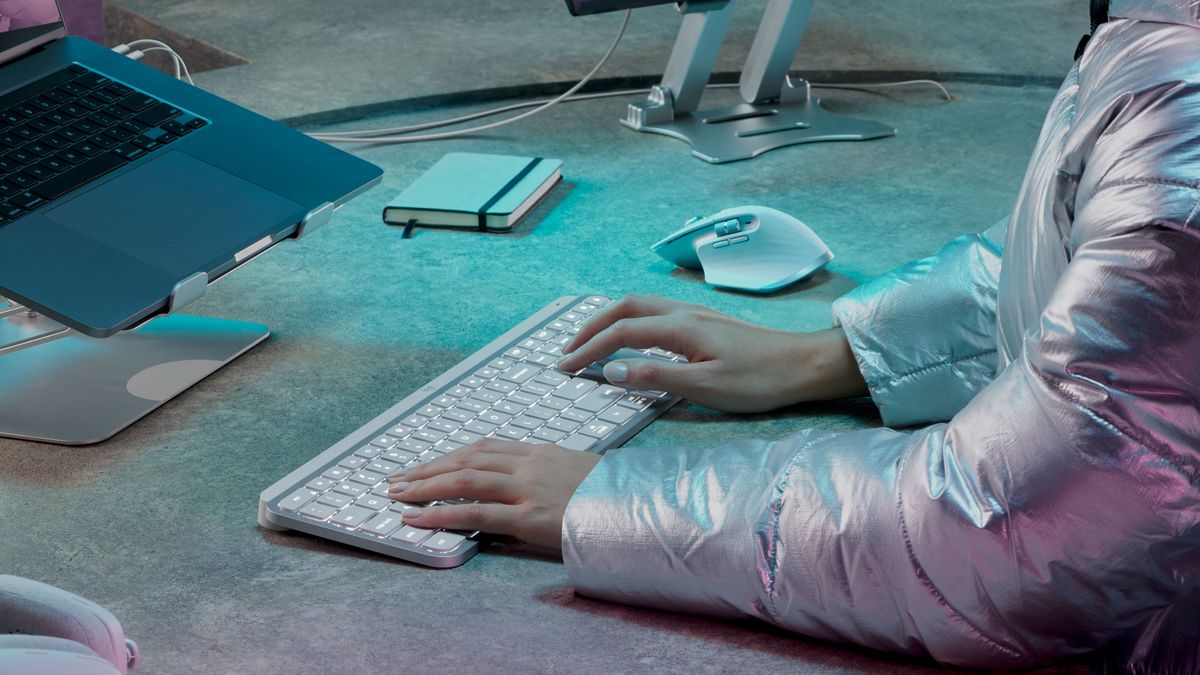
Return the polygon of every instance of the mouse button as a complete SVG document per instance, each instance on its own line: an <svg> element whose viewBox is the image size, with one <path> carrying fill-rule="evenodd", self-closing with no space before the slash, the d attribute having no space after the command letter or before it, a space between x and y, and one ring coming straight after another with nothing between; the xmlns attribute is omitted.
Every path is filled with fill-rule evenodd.
<svg viewBox="0 0 1200 675"><path fill-rule="evenodd" d="M730 245L730 242L727 240L720 240L722 241L717 241L712 244L712 248L716 249L726 247Z"/></svg>
<svg viewBox="0 0 1200 675"><path fill-rule="evenodd" d="M737 244L742 243L748 241L749 237L744 235L742 236L738 236L731 239L730 242L732 244Z"/></svg>

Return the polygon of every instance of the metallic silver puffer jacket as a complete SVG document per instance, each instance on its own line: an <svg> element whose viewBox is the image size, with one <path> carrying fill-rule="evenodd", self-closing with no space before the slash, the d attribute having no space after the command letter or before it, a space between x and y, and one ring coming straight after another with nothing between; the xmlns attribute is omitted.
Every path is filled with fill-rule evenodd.
<svg viewBox="0 0 1200 675"><path fill-rule="evenodd" d="M747 441L714 448L621 449L610 452L577 490L565 515L563 542L567 570L578 592L621 602L724 616L752 616L807 635L981 668L1029 666L1124 639L1132 671L1200 673L1200 238L1200 0L1114 0L1112 12L1052 105L1012 216L981 235L959 238L933 256L893 271L838 300L833 306L886 423L894 426L943 421L910 433L881 428L840 434L812 429L777 441Z"/></svg>

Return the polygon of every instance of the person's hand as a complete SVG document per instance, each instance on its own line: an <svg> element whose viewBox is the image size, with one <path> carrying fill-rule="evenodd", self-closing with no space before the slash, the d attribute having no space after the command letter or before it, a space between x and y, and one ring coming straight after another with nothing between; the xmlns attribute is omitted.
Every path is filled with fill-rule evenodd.
<svg viewBox="0 0 1200 675"><path fill-rule="evenodd" d="M653 296L628 296L600 311L563 350L566 355L557 366L565 372L577 371L623 348L640 349L658 347L686 356L688 364L648 359L619 359L605 364L603 374L611 383L639 389L668 391L710 408L734 412L759 412L807 401L863 395L868 391L841 328L811 333L792 333L759 327L703 307Z"/></svg>
<svg viewBox="0 0 1200 675"><path fill-rule="evenodd" d="M404 515L405 522L416 527L476 531L513 536L529 544L561 554L561 536L563 516L570 498L600 459L596 454L569 450L553 445L536 445L486 439L406 471L400 471L390 476L389 498L406 502L460 499L478 500L491 503L429 506Z"/></svg>

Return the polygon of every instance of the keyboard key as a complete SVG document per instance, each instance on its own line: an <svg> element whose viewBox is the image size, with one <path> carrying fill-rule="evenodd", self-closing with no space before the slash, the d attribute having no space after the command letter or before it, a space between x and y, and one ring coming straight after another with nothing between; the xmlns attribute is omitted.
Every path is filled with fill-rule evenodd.
<svg viewBox="0 0 1200 675"><path fill-rule="evenodd" d="M477 434L481 436L487 436L494 432L497 428L497 425L478 420L474 420L464 425L463 429L468 432Z"/></svg>
<svg viewBox="0 0 1200 675"><path fill-rule="evenodd" d="M141 156L146 154L146 150L138 147L132 143L123 143L113 149L113 154L119 157L123 160L132 161L137 159ZM92 143L94 143L102 148L108 144L108 139L101 136L92 138Z"/></svg>
<svg viewBox="0 0 1200 675"><path fill-rule="evenodd" d="M401 467L401 464L384 460L377 460L370 463L367 468L372 471L387 475L393 473Z"/></svg>
<svg viewBox="0 0 1200 675"><path fill-rule="evenodd" d="M43 181L53 176L53 173L37 165L31 165L24 168L23 172L31 177L36 181Z"/></svg>
<svg viewBox="0 0 1200 675"><path fill-rule="evenodd" d="M417 504L404 502L393 502L388 510L391 512L403 515L411 512L420 510L421 506Z"/></svg>
<svg viewBox="0 0 1200 675"><path fill-rule="evenodd" d="M294 512L300 509L317 497L318 493L308 489L301 489L294 492L290 495L279 502L279 508L286 512Z"/></svg>
<svg viewBox="0 0 1200 675"><path fill-rule="evenodd" d="M75 144L72 149L86 156L90 157L98 155L103 152L103 150L86 141Z"/></svg>
<svg viewBox="0 0 1200 675"><path fill-rule="evenodd" d="M29 143L22 147L23 151L34 155L38 157L44 157L53 153L56 150L38 141L35 142Z"/></svg>
<svg viewBox="0 0 1200 675"><path fill-rule="evenodd" d="M98 90L90 93L87 98L106 105L115 103L118 99L118 97L114 96L106 91L102 90Z"/></svg>
<svg viewBox="0 0 1200 675"><path fill-rule="evenodd" d="M448 434L458 430L460 427L461 423L447 419L439 418L429 422L426 428L436 431Z"/></svg>
<svg viewBox="0 0 1200 675"><path fill-rule="evenodd" d="M459 446L469 445L482 439L482 435L463 430L461 430L451 434L448 438L448 440Z"/></svg>
<svg viewBox="0 0 1200 675"><path fill-rule="evenodd" d="M423 429L413 434L414 439L428 443L432 445L440 441L446 437L444 433Z"/></svg>
<svg viewBox="0 0 1200 675"><path fill-rule="evenodd" d="M48 200L55 199L125 164L125 160L111 154L105 154L94 158L65 171L33 188L32 192ZM78 149L82 150L81 146L74 146Z"/></svg>
<svg viewBox="0 0 1200 675"><path fill-rule="evenodd" d="M381 459L403 465L409 463L418 457L418 454L399 449L394 449L384 453Z"/></svg>
<svg viewBox="0 0 1200 675"><path fill-rule="evenodd" d="M596 438L580 434L569 436L556 444L567 449L581 451L586 451L592 447L598 442Z"/></svg>
<svg viewBox="0 0 1200 675"><path fill-rule="evenodd" d="M134 93L120 101L118 105L136 113L140 112L158 103L158 101L152 97L141 93ZM146 123L146 126L156 126L157 123Z"/></svg>
<svg viewBox="0 0 1200 675"><path fill-rule="evenodd" d="M526 414L540 420L550 420L558 414L556 410L542 406L535 406L527 410Z"/></svg>
<svg viewBox="0 0 1200 675"><path fill-rule="evenodd" d="M361 531L366 532L381 537L387 537L403 525L403 519L399 514L384 512L376 515L361 528Z"/></svg>
<svg viewBox="0 0 1200 675"><path fill-rule="evenodd" d="M431 446L431 443L415 439L406 439L397 445L395 449L410 454L414 457L421 454ZM385 453L383 457L390 461L397 461L388 456L391 453Z"/></svg>
<svg viewBox="0 0 1200 675"><path fill-rule="evenodd" d="M12 196L8 199L9 203L17 205L26 210L32 210L46 202L43 199L29 192L22 192Z"/></svg>
<svg viewBox="0 0 1200 675"><path fill-rule="evenodd" d="M553 390L551 387L536 383L528 383L520 389L524 393L540 397L550 394Z"/></svg>
<svg viewBox="0 0 1200 675"><path fill-rule="evenodd" d="M88 72L72 81L72 84L88 89L94 89L105 86L112 83L112 80L108 78L93 72Z"/></svg>
<svg viewBox="0 0 1200 675"><path fill-rule="evenodd" d="M520 427L511 425L507 425L496 430L495 436L507 440L520 441L527 437L530 433L528 429L524 429Z"/></svg>
<svg viewBox="0 0 1200 675"><path fill-rule="evenodd" d="M349 505L353 502L352 498L336 493L327 493L318 498L317 503L332 507L339 510Z"/></svg>
<svg viewBox="0 0 1200 675"><path fill-rule="evenodd" d="M442 531L427 539L424 543L424 547L437 552L448 552L454 550L466 540L466 537L460 534Z"/></svg>
<svg viewBox="0 0 1200 675"><path fill-rule="evenodd" d="M330 522L336 523L350 529L355 529L364 523L374 515L374 511L356 506L349 506L330 519Z"/></svg>
<svg viewBox="0 0 1200 675"><path fill-rule="evenodd" d="M560 417L549 422L546 426L551 429L566 433L571 433L579 429L581 423L574 421L565 419Z"/></svg>
<svg viewBox="0 0 1200 675"><path fill-rule="evenodd" d="M521 385L541 374L542 369L522 363L507 370L500 375L500 379L516 385Z"/></svg>
<svg viewBox="0 0 1200 675"><path fill-rule="evenodd" d="M369 445L361 448L355 452L355 455L368 459L374 459L384 452L384 449L378 446L373 445Z"/></svg>
<svg viewBox="0 0 1200 675"><path fill-rule="evenodd" d="M598 439L605 437L617 427L613 424L599 421L594 421L584 426L580 429L580 433L588 435Z"/></svg>
<svg viewBox="0 0 1200 675"><path fill-rule="evenodd" d="M378 512L389 507L391 503L390 499L369 494L366 494L354 501L354 505Z"/></svg>
<svg viewBox="0 0 1200 675"><path fill-rule="evenodd" d="M336 492L356 498L363 495L367 492L367 488L361 484L344 482L337 485L332 489Z"/></svg>
<svg viewBox="0 0 1200 675"><path fill-rule="evenodd" d="M556 387L568 381L570 377L560 372L553 370L543 370L535 379L535 381L549 386Z"/></svg>
<svg viewBox="0 0 1200 675"><path fill-rule="evenodd" d="M7 220L13 220L19 218L24 214L24 210L17 206L4 204L6 205L0 205L0 217L1 217Z"/></svg>
<svg viewBox="0 0 1200 675"><path fill-rule="evenodd" d="M317 520L322 521L326 520L337 512L336 508L316 503L310 503L299 511L300 515Z"/></svg>
<svg viewBox="0 0 1200 675"><path fill-rule="evenodd" d="M507 394L516 391L517 385L510 382L503 381L502 379L489 382L485 389L497 392L501 394Z"/></svg>
<svg viewBox="0 0 1200 675"><path fill-rule="evenodd" d="M611 423L618 426L630 420L636 415L636 411L632 409L620 406L612 406L599 415L598 419Z"/></svg>
<svg viewBox="0 0 1200 675"><path fill-rule="evenodd" d="M575 408L595 413L603 410L620 399L627 393L625 389L609 386L602 386L593 390L575 403Z"/></svg>
<svg viewBox="0 0 1200 675"><path fill-rule="evenodd" d="M141 133L147 130L150 127L134 120L124 120L116 126L120 128L135 134ZM163 125L165 129L168 125L177 124L173 122L169 122ZM179 134L171 129L167 129L173 133Z"/></svg>
<svg viewBox="0 0 1200 675"><path fill-rule="evenodd" d="M538 419L527 415L521 415L521 416L514 418L511 423L514 426L522 428L531 431L540 427L543 425L543 420Z"/></svg>
<svg viewBox="0 0 1200 675"><path fill-rule="evenodd" d="M539 403L542 406L553 410L560 411L567 409L571 405L571 401L555 396L551 396L541 400Z"/></svg>
<svg viewBox="0 0 1200 675"><path fill-rule="evenodd" d="M527 407L534 405L540 398L524 392L518 391L509 394L507 398L508 401Z"/></svg>
<svg viewBox="0 0 1200 675"><path fill-rule="evenodd" d="M400 443L401 439L385 434L384 434L371 441L371 444L385 449L389 449Z"/></svg>
<svg viewBox="0 0 1200 675"><path fill-rule="evenodd" d="M459 423L465 423L474 418L475 413L461 408L454 408L444 412L443 417L453 420Z"/></svg>
<svg viewBox="0 0 1200 675"><path fill-rule="evenodd" d="M322 474L323 477L334 481L341 481L349 477L353 472L349 469L335 466L328 469Z"/></svg>
<svg viewBox="0 0 1200 675"><path fill-rule="evenodd" d="M381 474L370 471L360 471L355 473L350 477L350 481L368 486L374 486L382 481L387 477L383 474Z"/></svg>
<svg viewBox="0 0 1200 675"><path fill-rule="evenodd" d="M335 482L325 478L315 478L308 483L305 487L318 492L324 492L332 488L335 484Z"/></svg>
<svg viewBox="0 0 1200 675"><path fill-rule="evenodd" d="M157 126L163 122L179 115L182 111L166 103L160 103L145 110L137 115L134 119L148 126ZM125 101L121 101L123 106Z"/></svg>
<svg viewBox="0 0 1200 675"><path fill-rule="evenodd" d="M345 468L351 471L355 471L363 467L368 463L368 459L357 456L350 456L338 462L338 466Z"/></svg>
<svg viewBox="0 0 1200 675"><path fill-rule="evenodd" d="M569 409L561 412L559 417L572 421L583 423L590 421L592 417L590 413L571 409Z"/></svg>
<svg viewBox="0 0 1200 675"><path fill-rule="evenodd" d="M566 437L566 433L547 427L543 427L532 434L532 439L541 440L550 443L557 443Z"/></svg>
<svg viewBox="0 0 1200 675"><path fill-rule="evenodd" d="M190 129L194 130L199 129L207 125L208 123L205 119L195 118L187 122L186 126Z"/></svg>
<svg viewBox="0 0 1200 675"><path fill-rule="evenodd" d="M618 405L636 410L643 410L653 404L654 399L643 395L630 393L632 394L628 394L618 401Z"/></svg>
<svg viewBox="0 0 1200 675"><path fill-rule="evenodd" d="M115 82L106 86L104 90L113 95L119 98L134 94L133 90L121 84Z"/></svg>
<svg viewBox="0 0 1200 675"><path fill-rule="evenodd" d="M392 535L391 539L405 542L410 544L417 545L429 538L435 532L432 530L424 529L406 525L401 528Z"/></svg>

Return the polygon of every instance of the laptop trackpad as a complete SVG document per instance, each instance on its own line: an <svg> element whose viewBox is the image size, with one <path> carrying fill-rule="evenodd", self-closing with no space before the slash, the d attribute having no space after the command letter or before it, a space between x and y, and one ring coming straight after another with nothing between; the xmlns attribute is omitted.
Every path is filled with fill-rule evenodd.
<svg viewBox="0 0 1200 675"><path fill-rule="evenodd" d="M268 235L277 235L303 218L304 207L288 199L179 151L171 151L45 213L46 217L74 231L112 247L181 279L197 271L210 272L232 259L235 252Z"/></svg>

